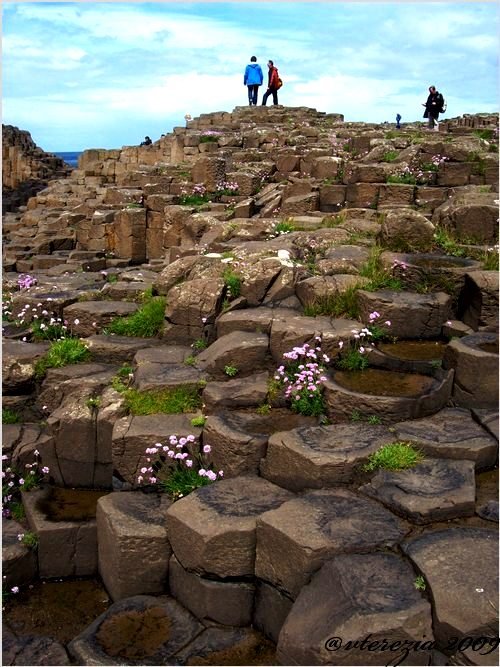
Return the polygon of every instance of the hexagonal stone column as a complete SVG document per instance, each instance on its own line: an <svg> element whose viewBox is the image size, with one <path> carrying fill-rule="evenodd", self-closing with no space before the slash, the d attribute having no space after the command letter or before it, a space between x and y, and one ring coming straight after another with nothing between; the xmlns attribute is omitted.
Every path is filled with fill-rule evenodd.
<svg viewBox="0 0 500 667"><path fill-rule="evenodd" d="M261 580L257 580L257 586L255 600L253 619L253 623L254 627L261 631L274 642L277 643L281 629L293 605L293 601L282 593L276 588Z"/></svg>
<svg viewBox="0 0 500 667"><path fill-rule="evenodd" d="M422 524L453 519L462 516L473 516L475 509L475 487L474 464L470 461L452 461L441 459L429 459L410 469L397 471L383 470L378 471L369 483L360 487L360 491L381 502L391 510L416 524Z"/></svg>
<svg viewBox="0 0 500 667"><path fill-rule="evenodd" d="M227 582L218 581L202 577L183 568L176 558L171 556L169 570L169 585L170 593L182 604L201 620L208 619L225 625L236 626L247 626L251 624L255 587L252 583L234 580Z"/></svg>
<svg viewBox="0 0 500 667"><path fill-rule="evenodd" d="M403 549L422 573L427 583L433 601L434 631L437 639L446 646L452 637L463 636L493 636L492 628L497 628L498 622L498 532L477 528L455 528L422 535L404 544Z"/></svg>
<svg viewBox="0 0 500 667"><path fill-rule="evenodd" d="M395 554L342 555L325 564L309 585L302 590L284 624L279 637L277 653L279 665L333 665L399 664L396 659L404 657L404 642L433 641L430 605L414 587L415 575L410 565ZM409 651L408 665L429 665L429 650ZM340 638L342 645L336 649L335 638Z"/></svg>
<svg viewBox="0 0 500 667"><path fill-rule="evenodd" d="M434 415L419 419L400 422L394 425L396 439L411 441L428 456L437 458L462 459L472 460L475 464L477 470L494 466L498 456L498 442L472 418L469 410L457 408L445 408Z"/></svg>
<svg viewBox="0 0 500 667"><path fill-rule="evenodd" d="M168 577L168 564L171 551L167 536L164 514L170 503L167 497L137 492L115 492L99 499L97 506L97 514L98 568L107 590L114 601L139 594L157 594L165 591Z"/></svg>
<svg viewBox="0 0 500 667"><path fill-rule="evenodd" d="M377 503L347 490L339 489L314 491L286 502L277 509L265 513L257 521L257 550L255 570L256 576L271 584L295 599L315 571L336 554L344 552L361 552L394 545L400 541L408 531L408 527L397 517Z"/></svg>
<svg viewBox="0 0 500 667"><path fill-rule="evenodd" d="M223 480L201 488L173 504L167 512L167 528L170 541L175 555L184 568L200 574L212 574L221 578L253 576L254 571L256 540L256 520L263 513L279 507L282 503L293 497L291 493L257 477L241 477Z"/></svg>
<svg viewBox="0 0 500 667"><path fill-rule="evenodd" d="M168 660L202 632L204 626L200 623L174 599L168 596L155 597L151 596L134 596L115 603L74 639L68 645L68 651L76 664L87 665L155 665L168 664Z"/></svg>
<svg viewBox="0 0 500 667"><path fill-rule="evenodd" d="M329 426L300 427L286 432L274 433L269 439L266 457L261 463L261 475L271 481L294 491L299 491L306 488L320 488L350 481L356 467L363 462L382 445L393 441L393 436L386 426L362 424L336 424Z"/></svg>

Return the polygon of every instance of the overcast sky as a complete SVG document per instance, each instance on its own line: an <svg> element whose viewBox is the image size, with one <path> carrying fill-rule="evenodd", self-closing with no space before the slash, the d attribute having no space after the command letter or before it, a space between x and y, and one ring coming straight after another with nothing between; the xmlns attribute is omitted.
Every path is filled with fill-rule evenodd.
<svg viewBox="0 0 500 667"><path fill-rule="evenodd" d="M115 148L139 143L147 133L153 140L184 123L184 115L233 110L235 106L248 104L242 75L250 56L256 55L265 72L267 59L274 59L284 83L279 99L285 106L303 106L344 114L346 121L393 122L398 112L406 122L421 120L428 85L435 84L448 101L448 118L468 113L498 111L498 2L488 2L224 2L14 2L2 0L2 32L3 122L30 131L35 143L46 151L67 151L91 148Z"/></svg>

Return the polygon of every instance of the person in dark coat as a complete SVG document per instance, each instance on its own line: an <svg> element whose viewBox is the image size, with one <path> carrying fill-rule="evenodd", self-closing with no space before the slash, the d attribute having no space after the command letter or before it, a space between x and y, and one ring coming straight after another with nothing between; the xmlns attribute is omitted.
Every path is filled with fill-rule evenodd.
<svg viewBox="0 0 500 667"><path fill-rule="evenodd" d="M437 91L435 86L429 86L429 95L426 102L423 106L425 107L424 118L428 118L428 128L435 131L439 131L439 126L438 119L442 104L442 95Z"/></svg>
<svg viewBox="0 0 500 667"><path fill-rule="evenodd" d="M152 141L150 137L148 136L146 136L143 142L141 142L140 146L148 146L152 144Z"/></svg>
<svg viewBox="0 0 500 667"><path fill-rule="evenodd" d="M257 57L252 56L249 63L246 67L244 75L244 85L246 85L248 89L248 93L249 105L257 105L258 89L263 82L263 73L261 67L257 63Z"/></svg>
<svg viewBox="0 0 500 667"><path fill-rule="evenodd" d="M268 88L266 92L263 97L262 103L265 107L268 97L272 94L273 98L273 104L276 105L278 104L278 97L277 93L279 86L279 76L278 71L274 64L272 60L268 60Z"/></svg>

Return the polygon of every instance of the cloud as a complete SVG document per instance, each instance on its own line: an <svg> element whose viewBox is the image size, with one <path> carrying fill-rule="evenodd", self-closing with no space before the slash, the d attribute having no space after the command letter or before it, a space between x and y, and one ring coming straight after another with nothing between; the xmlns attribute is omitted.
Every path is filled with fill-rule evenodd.
<svg viewBox="0 0 500 667"><path fill-rule="evenodd" d="M137 141L137 136L171 131L168 123L182 123L185 112L194 116L216 110L229 110L247 101L242 73L250 55L256 54L264 70L267 58L274 59L285 82L279 101L289 106L312 106L322 111L343 113L348 120L380 122L401 113L406 121L421 119L421 103L430 84L434 82L452 104L454 115L497 109L497 7L490 3L434 2L428 3L246 2L210 3L12 2L3 6L3 121L27 129L38 128L44 148L55 149L48 141L57 141L58 150L73 150L98 144L113 147Z"/></svg>

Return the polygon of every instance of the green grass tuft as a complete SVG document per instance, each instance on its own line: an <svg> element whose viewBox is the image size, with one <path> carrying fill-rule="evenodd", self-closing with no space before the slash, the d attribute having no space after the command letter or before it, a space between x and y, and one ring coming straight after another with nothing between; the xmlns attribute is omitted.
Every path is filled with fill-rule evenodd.
<svg viewBox="0 0 500 667"><path fill-rule="evenodd" d="M133 314L129 316L115 319L107 328L108 333L132 337L153 337L159 334L163 329L165 317L165 306L166 302L164 297L154 297Z"/></svg>
<svg viewBox="0 0 500 667"><path fill-rule="evenodd" d="M20 415L14 411L8 408L2 408L2 424L15 424L21 421Z"/></svg>
<svg viewBox="0 0 500 667"><path fill-rule="evenodd" d="M402 470L410 468L421 462L424 457L421 451L417 450L409 442L394 442L383 446L369 457L368 463L362 469L366 471L373 471L381 468L391 470Z"/></svg>
<svg viewBox="0 0 500 667"><path fill-rule="evenodd" d="M35 363L35 377L39 379L43 378L49 368L56 368L88 361L91 355L86 345L81 341L77 339L68 338L53 342L47 353Z"/></svg>
<svg viewBox="0 0 500 667"><path fill-rule="evenodd" d="M196 412L202 407L202 400L199 394L199 388L195 386L189 386L185 385L170 389L144 391L140 391L130 388L123 391L126 406L130 413L134 415L146 415L162 413L165 414L174 414Z"/></svg>

